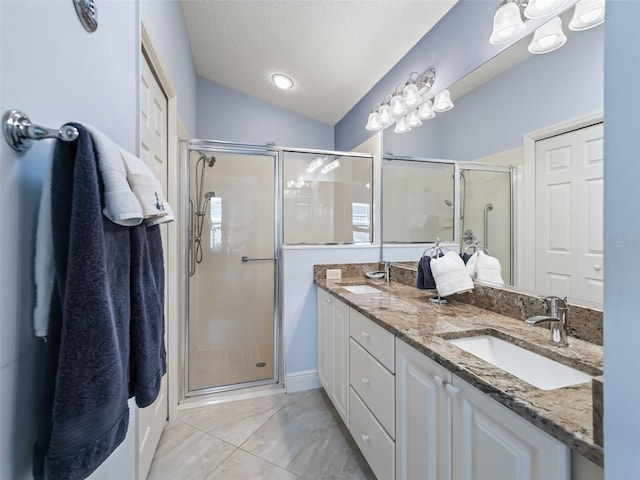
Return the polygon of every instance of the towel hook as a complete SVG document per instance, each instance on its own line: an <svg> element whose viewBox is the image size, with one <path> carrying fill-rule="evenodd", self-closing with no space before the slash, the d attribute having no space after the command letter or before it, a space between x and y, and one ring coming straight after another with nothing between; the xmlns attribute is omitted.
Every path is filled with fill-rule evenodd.
<svg viewBox="0 0 640 480"><path fill-rule="evenodd" d="M4 113L2 121L2 128L5 139L11 148L18 152L24 152L31 148L34 140L54 138L66 141L73 141L77 139L79 135L78 130L74 127L66 124L59 129L51 129L33 124L29 118L25 113L18 110L9 110Z"/></svg>

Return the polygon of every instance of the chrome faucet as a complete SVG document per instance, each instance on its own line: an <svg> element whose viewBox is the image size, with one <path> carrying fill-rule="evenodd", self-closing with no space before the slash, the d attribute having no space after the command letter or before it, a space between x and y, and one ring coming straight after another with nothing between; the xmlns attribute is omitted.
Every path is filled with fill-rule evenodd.
<svg viewBox="0 0 640 480"><path fill-rule="evenodd" d="M549 297L543 297L549 308L550 316L536 316L526 319L526 323L533 326L548 322L551 327L551 343L558 346L568 346L567 335L568 337L568 309L566 297L547 296Z"/></svg>
<svg viewBox="0 0 640 480"><path fill-rule="evenodd" d="M390 285L390 261L386 261L385 260L384 265L385 285L388 286Z"/></svg>

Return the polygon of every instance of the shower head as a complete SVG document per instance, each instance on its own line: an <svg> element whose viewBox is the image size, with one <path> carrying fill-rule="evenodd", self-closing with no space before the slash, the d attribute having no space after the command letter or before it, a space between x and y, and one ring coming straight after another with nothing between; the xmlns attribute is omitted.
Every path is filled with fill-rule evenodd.
<svg viewBox="0 0 640 480"><path fill-rule="evenodd" d="M213 167L216 161L215 157L213 156L207 157L204 153L200 152L200 156L199 160L204 160L204 161L209 167Z"/></svg>
<svg viewBox="0 0 640 480"><path fill-rule="evenodd" d="M452 208L454 207L453 203L449 200L444 200L444 203L448 206Z"/></svg>
<svg viewBox="0 0 640 480"><path fill-rule="evenodd" d="M215 192L211 191L210 191L206 193L205 194L204 196L205 200L210 200L210 199L215 197L216 196Z"/></svg>

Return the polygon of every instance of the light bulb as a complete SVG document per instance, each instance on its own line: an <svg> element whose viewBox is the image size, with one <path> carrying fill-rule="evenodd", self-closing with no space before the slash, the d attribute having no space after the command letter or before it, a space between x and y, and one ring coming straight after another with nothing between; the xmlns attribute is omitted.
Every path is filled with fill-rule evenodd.
<svg viewBox="0 0 640 480"><path fill-rule="evenodd" d="M382 125L384 126L391 122L393 119L390 106L387 104L385 104L380 107L379 111L379 119Z"/></svg>
<svg viewBox="0 0 640 480"><path fill-rule="evenodd" d="M435 97L433 105L433 110L437 112L443 112L452 109L454 105L451 100L450 96L450 92L448 90L444 90Z"/></svg>
<svg viewBox="0 0 640 480"><path fill-rule="evenodd" d="M396 93L392 98L390 104L391 112L394 117L400 117L406 113L406 107L404 104L402 95Z"/></svg>
<svg viewBox="0 0 640 480"><path fill-rule="evenodd" d="M369 115L367 124L365 128L368 130L372 131L376 131L380 130L384 127L383 126L380 120L378 112L371 112Z"/></svg>
<svg viewBox="0 0 640 480"><path fill-rule="evenodd" d="M407 120L407 124L411 127L417 127L421 125L422 125L422 123L420 118L418 114L418 110L413 110L408 114L406 118Z"/></svg>
<svg viewBox="0 0 640 480"><path fill-rule="evenodd" d="M535 31L534 36L528 47L529 52L536 54L542 54L551 52L563 46L567 39L562 30L562 22L560 17L555 17Z"/></svg>
<svg viewBox="0 0 640 480"><path fill-rule="evenodd" d="M411 130L411 127L409 126L405 117L403 117L396 122L396 125L394 131L396 133L405 133Z"/></svg>
<svg viewBox="0 0 640 480"><path fill-rule="evenodd" d="M404 88L403 92L403 96L404 104L408 107L413 107L421 102L421 98L417 86L413 83L408 83Z"/></svg>
<svg viewBox="0 0 640 480"><path fill-rule="evenodd" d="M573 17L569 24L569 29L576 31L585 30L597 26L604 22L605 18L605 0L581 0L576 3Z"/></svg>
<svg viewBox="0 0 640 480"><path fill-rule="evenodd" d="M292 88L294 84L293 80L289 77L283 74L278 73L271 76L272 80L277 87L284 90Z"/></svg>
<svg viewBox="0 0 640 480"><path fill-rule="evenodd" d="M525 9L524 14L527 18L531 19L559 13L564 9L568 2L568 0L530 0Z"/></svg>

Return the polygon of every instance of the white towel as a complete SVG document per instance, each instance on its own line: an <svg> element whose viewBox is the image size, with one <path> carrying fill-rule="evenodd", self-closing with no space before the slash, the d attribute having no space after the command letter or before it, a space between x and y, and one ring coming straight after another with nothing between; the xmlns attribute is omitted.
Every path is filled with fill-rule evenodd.
<svg viewBox="0 0 640 480"><path fill-rule="evenodd" d="M127 173L127 179L142 208L144 218L147 225L153 225L163 223L167 223L175 220L172 209L169 204L165 199L160 182L153 174L151 170L142 160L121 148L120 151Z"/></svg>
<svg viewBox="0 0 640 480"><path fill-rule="evenodd" d="M502 285L505 285L501 275L501 266L499 260L482 252L479 252L476 269L477 273L476 279L480 281Z"/></svg>
<svg viewBox="0 0 640 480"><path fill-rule="evenodd" d="M477 275L477 263L479 255L479 251L476 251L469 259L466 264L466 269L469 276L473 279L475 279Z"/></svg>
<svg viewBox="0 0 640 480"><path fill-rule="evenodd" d="M430 263L432 272L438 293L442 298L456 293L461 293L472 290L474 287L473 282L468 274L463 261L459 255L450 251L441 257L432 259Z"/></svg>
<svg viewBox="0 0 640 480"><path fill-rule="evenodd" d="M124 226L133 226L141 224L144 217L141 205L128 183L125 165L120 153L120 147L106 135L97 129L87 124L82 124L89 130L98 155L98 164L104 188L104 196L105 204L103 212L105 216L115 223Z"/></svg>
<svg viewBox="0 0 640 480"><path fill-rule="evenodd" d="M48 333L48 326L51 296L54 282L55 270L53 248L53 238L51 208L51 195L52 163L50 158L43 184L40 202L36 235L36 244L34 270L36 297L33 320L35 336L40 337L46 337Z"/></svg>

